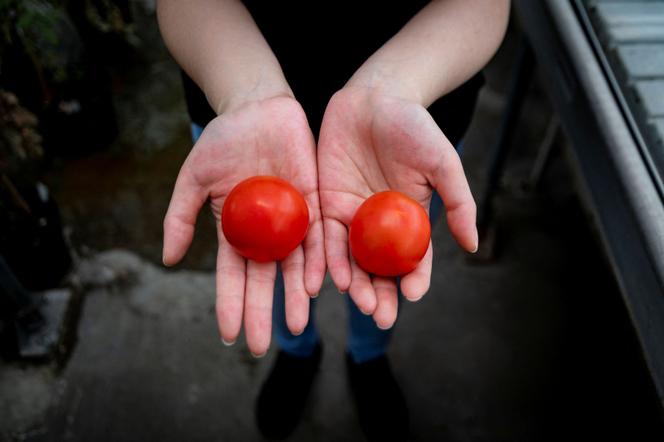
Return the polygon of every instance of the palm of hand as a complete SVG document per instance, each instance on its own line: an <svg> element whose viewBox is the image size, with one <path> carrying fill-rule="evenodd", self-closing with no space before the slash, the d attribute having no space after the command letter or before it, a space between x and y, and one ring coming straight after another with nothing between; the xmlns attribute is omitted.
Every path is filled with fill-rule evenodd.
<svg viewBox="0 0 664 442"><path fill-rule="evenodd" d="M318 198L318 187L314 141L305 116L299 104L291 98L278 97L248 104L236 110L220 116L210 122L181 168L164 223L164 262L169 265L177 263L183 256L192 240L196 216L207 199L218 222L225 199L233 187L242 180L257 175L278 176L290 182L303 194L309 207L310 225L305 241L282 262L287 301L287 321L290 329L296 333L304 328L308 319L309 296L317 293L321 285L325 270L322 227ZM217 228L219 247L217 263L217 313L220 331L225 342L232 342L237 338L244 318L247 343L253 354L263 354L269 346L271 330L272 295L276 272L276 263L257 263L243 258L228 244L221 229Z"/></svg>
<svg viewBox="0 0 664 442"><path fill-rule="evenodd" d="M232 114L219 116L209 124L184 164L183 168L191 169L193 181L200 187L208 189L211 206L214 215L218 220L226 197L232 188L240 181L251 176L264 175L278 176L290 182L308 198L317 192L316 171L313 140L305 118L298 104L289 99L279 97L276 102L259 104L253 103L246 108Z"/></svg>
<svg viewBox="0 0 664 442"><path fill-rule="evenodd" d="M377 94L364 88L347 88L337 93L329 103L322 125L318 153L321 204L324 222L327 262L333 279L340 290L348 290L360 310L373 316L379 327L388 328L396 321L397 307L397 289L395 278L371 277L349 258L347 229L358 206L368 197L377 192L390 189L399 191L418 201L427 211L434 186L441 193L447 209L448 224L457 241L468 250L474 249L476 240L475 221L475 206L456 152L425 109L419 105L396 98ZM430 245L426 255L415 270L401 279L402 293L410 300L417 300L428 290L432 263L432 249Z"/></svg>

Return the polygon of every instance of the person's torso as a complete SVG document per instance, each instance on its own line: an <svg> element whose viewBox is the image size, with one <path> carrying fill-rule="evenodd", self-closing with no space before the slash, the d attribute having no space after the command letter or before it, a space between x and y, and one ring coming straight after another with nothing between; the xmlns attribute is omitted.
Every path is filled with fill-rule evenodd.
<svg viewBox="0 0 664 442"><path fill-rule="evenodd" d="M357 1L338 0L333 2L244 0L245 4L280 63L291 88L306 112L313 132L317 135L325 108L329 99L377 49L398 32L429 1L423 0L408 0L395 2ZM452 141L460 137L469 123L477 93L483 82L481 75L477 75L460 88L432 105L430 111L438 123ZM214 115L203 95L190 80L185 78L188 106L193 122L204 126Z"/></svg>

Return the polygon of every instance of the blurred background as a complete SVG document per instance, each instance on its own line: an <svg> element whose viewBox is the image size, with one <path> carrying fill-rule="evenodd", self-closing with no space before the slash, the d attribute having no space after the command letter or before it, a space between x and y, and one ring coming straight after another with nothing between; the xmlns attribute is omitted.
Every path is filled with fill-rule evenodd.
<svg viewBox="0 0 664 442"><path fill-rule="evenodd" d="M202 440L260 440L253 418L253 402L275 352L260 360L252 358L241 340L230 349L221 345L214 316L215 225L207 211L202 213L194 243L184 262L172 270L161 266L162 222L177 173L192 144L179 70L161 42L152 0L0 0L0 270L2 305L0 380L0 439L37 441ZM470 259L455 245L442 221L433 230L435 258L431 291L421 302L403 307L389 355L412 412L412 440L491 441L627 438L634 440L664 440L661 405L633 325L615 279L563 133L537 73L524 87L524 100L500 177L491 187L491 155L506 108L521 38L519 20L513 20L503 46L485 70L486 80L464 148L463 162L474 194L480 200L490 186L492 217L479 258ZM317 313L326 352L309 406L292 440L363 440L346 381L343 359L346 329L344 301L327 277Z"/></svg>

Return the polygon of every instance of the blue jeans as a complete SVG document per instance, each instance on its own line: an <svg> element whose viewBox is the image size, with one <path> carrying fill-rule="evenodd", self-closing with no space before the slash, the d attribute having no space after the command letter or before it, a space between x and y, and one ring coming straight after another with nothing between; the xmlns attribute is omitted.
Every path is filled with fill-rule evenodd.
<svg viewBox="0 0 664 442"><path fill-rule="evenodd" d="M347 346L348 352L355 363L361 363L383 355L387 350L394 327L384 330L378 328L371 315L363 315L347 293L345 296L349 312L349 329ZM295 336L288 329L285 318L285 301L283 277L281 271L278 271L274 294L273 320L276 342L282 350L295 356L305 357L311 355L314 350L319 339L315 324L315 314L316 299L311 300L309 315L309 321L302 334ZM434 191L430 205L429 217L432 225L441 213L442 207L442 201L438 193ZM400 288L398 298L400 303L402 298Z"/></svg>
<svg viewBox="0 0 664 442"><path fill-rule="evenodd" d="M276 341L281 350L295 356L306 357L312 354L319 340L315 322L316 299L312 299L310 304L309 321L303 332L297 336L291 334L286 324L285 313L285 294L283 276L279 267L274 290L273 317L273 327ZM387 350L394 327L388 330L379 329L371 316L365 315L360 311L348 295L345 295L349 311L349 330L347 347L350 355L354 362L361 363L375 358L384 354ZM432 226L440 215L443 205L440 196L434 191L430 205L429 216ZM195 143L202 132L203 128L192 122L192 138ZM461 154L461 142L456 149ZM403 298L399 289L399 302Z"/></svg>

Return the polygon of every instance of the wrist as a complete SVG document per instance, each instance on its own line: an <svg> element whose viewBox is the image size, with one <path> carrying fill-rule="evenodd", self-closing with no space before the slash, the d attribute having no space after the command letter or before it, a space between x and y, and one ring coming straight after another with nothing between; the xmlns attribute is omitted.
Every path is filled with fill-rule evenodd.
<svg viewBox="0 0 664 442"><path fill-rule="evenodd" d="M266 79L260 77L254 80L248 78L244 78L239 81L216 90L210 87L209 93L206 89L206 97L217 115L231 111L241 107L248 103L265 100L270 98L279 97L286 97L295 98L292 91L285 79Z"/></svg>
<svg viewBox="0 0 664 442"><path fill-rule="evenodd" d="M373 64L369 66L363 66L350 78L344 87L359 88L363 88L373 93L402 99L422 105L428 105L423 89L400 72L394 65L384 64Z"/></svg>

